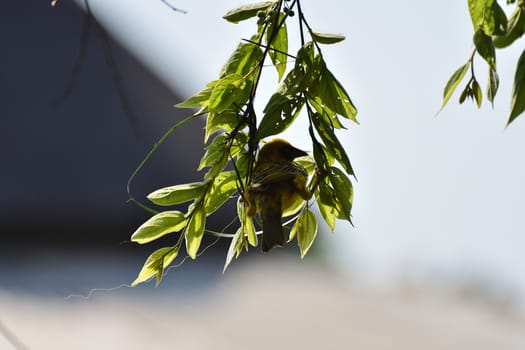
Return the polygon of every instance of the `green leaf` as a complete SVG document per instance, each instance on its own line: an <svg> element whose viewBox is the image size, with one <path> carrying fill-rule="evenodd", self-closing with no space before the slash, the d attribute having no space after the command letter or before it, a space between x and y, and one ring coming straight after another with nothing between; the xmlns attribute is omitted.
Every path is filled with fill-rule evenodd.
<svg viewBox="0 0 525 350"><path fill-rule="evenodd" d="M268 53L270 57L272 62L276 69L278 73L278 80L280 81L286 70L287 57L286 53L288 52L288 36L287 29L285 21L285 16L283 13L279 13L279 18L276 23L275 18L269 27L268 25L266 36L266 42L270 49L269 49ZM277 30L276 26L282 23L282 24ZM276 34L272 34L276 31Z"/></svg>
<svg viewBox="0 0 525 350"><path fill-rule="evenodd" d="M183 229L186 224L186 217L181 211L164 211L153 216L140 226L131 236L131 241L141 244L147 243L157 239L167 234L177 232Z"/></svg>
<svg viewBox="0 0 525 350"><path fill-rule="evenodd" d="M173 247L167 247L161 248L152 253L147 259L137 277L132 283L131 286L133 287L143 282L150 280L152 277L157 276L156 286L158 286L161 281L163 275L164 269L168 267L178 254L179 246Z"/></svg>
<svg viewBox="0 0 525 350"><path fill-rule="evenodd" d="M193 108L204 107L208 106L209 101L212 91L218 81L213 81L209 83L208 82L208 86L191 97L182 102L175 105L175 107L180 108Z"/></svg>
<svg viewBox="0 0 525 350"><path fill-rule="evenodd" d="M264 116L262 119L257 131L257 139L262 139L269 136L279 134L288 128L299 114L304 103L303 97L297 96L283 95L279 93L275 93L270 99L264 110Z"/></svg>
<svg viewBox="0 0 525 350"><path fill-rule="evenodd" d="M211 143L206 149L206 153L202 158L199 165L198 170L200 170L206 167L211 167L211 169L206 173L204 177L205 181L210 181L222 171L226 165L228 160L229 155L228 150L228 135L224 134L218 134ZM235 156L232 153L231 156Z"/></svg>
<svg viewBox="0 0 525 350"><path fill-rule="evenodd" d="M328 121L324 118L318 113L313 113L312 120L317 131L319 135L325 144L326 148L335 158L342 166L348 174L353 175L354 173L350 163L350 161L343 147L334 132L334 129L329 120Z"/></svg>
<svg viewBox="0 0 525 350"><path fill-rule="evenodd" d="M243 232L242 228L239 228L236 232L231 242L228 250L226 259L225 264L223 268L223 273L224 273L229 265L233 259L233 258L237 258L239 255L239 247L242 243L243 237Z"/></svg>
<svg viewBox="0 0 525 350"><path fill-rule="evenodd" d="M473 80L472 85L472 94L476 102L478 108L480 108L482 103L482 92L480 87L477 81L475 80Z"/></svg>
<svg viewBox="0 0 525 350"><path fill-rule="evenodd" d="M219 80L213 90L209 99L209 104L208 108L211 113L219 113L235 105L240 108L246 101L249 94L249 90L251 86L251 82L246 80L244 77L238 74L229 74Z"/></svg>
<svg viewBox="0 0 525 350"><path fill-rule="evenodd" d="M253 70L259 63L263 56L263 52L260 47L252 43L241 42L236 49L232 54L226 64L222 68L220 74L221 78L231 74L237 74L243 76L245 76ZM257 38L252 38L254 42Z"/></svg>
<svg viewBox="0 0 525 350"><path fill-rule="evenodd" d="M509 19L507 24L507 28L504 34L494 38L494 43L495 47L499 48L503 48L511 45L514 41L522 36L525 30L525 9L518 5L511 15Z"/></svg>
<svg viewBox="0 0 525 350"><path fill-rule="evenodd" d="M310 209L305 209L299 216L292 230L297 232L298 243L301 253L301 259L306 255L313 243L316 237L318 231L318 227L317 220L314 214Z"/></svg>
<svg viewBox="0 0 525 350"><path fill-rule="evenodd" d="M359 124L356 118L357 110L353 104L349 96L343 87L324 64L320 73L319 83L317 91L317 96L321 99L322 103L321 104L326 106L333 111L338 114L353 121L357 124Z"/></svg>
<svg viewBox="0 0 525 350"><path fill-rule="evenodd" d="M274 4L276 2L270 1L266 1L264 2L260 2L241 6L231 10L226 13L223 17L226 20L233 23L237 23L239 22L256 16L259 11L265 10Z"/></svg>
<svg viewBox="0 0 525 350"><path fill-rule="evenodd" d="M202 182L195 182L186 184L178 185L162 188L151 193L147 197L150 201L158 205L165 206L169 206L181 203L200 197L203 193L206 185Z"/></svg>
<svg viewBox="0 0 525 350"><path fill-rule="evenodd" d="M236 192L237 188L237 177L235 171L229 171L225 172L222 172L215 177L212 185L205 199L204 204L206 214L209 215L215 211L221 206Z"/></svg>
<svg viewBox="0 0 525 350"><path fill-rule="evenodd" d="M507 126L516 119L519 115L525 111L525 49L518 60L513 86L511 104L511 110L509 118L507 124Z"/></svg>
<svg viewBox="0 0 525 350"><path fill-rule="evenodd" d="M209 113L206 119L205 142L207 142L210 136L215 132L223 130L227 132L231 131L239 124L239 120L238 109L229 108L219 113Z"/></svg>
<svg viewBox="0 0 525 350"><path fill-rule="evenodd" d="M331 206L325 204L320 201L316 201L320 212L324 220L327 224L333 233L335 229L335 221L338 216L338 212L335 207Z"/></svg>
<svg viewBox="0 0 525 350"><path fill-rule="evenodd" d="M345 40L345 36L341 35L324 33L313 32L313 31L309 34L311 34L313 40L318 43L325 44L332 44L340 42L344 40Z"/></svg>
<svg viewBox="0 0 525 350"><path fill-rule="evenodd" d="M493 5L494 17L494 24L495 26L494 30L493 35L504 35L507 29L508 21L505 12L497 2L498 1L494 1Z"/></svg>
<svg viewBox="0 0 525 350"><path fill-rule="evenodd" d="M313 108L321 115L326 119L330 120L331 125L336 129L346 129L337 116L337 114L331 110L325 105L323 105L323 102L317 97L313 97L315 98L308 97L308 101Z"/></svg>
<svg viewBox="0 0 525 350"><path fill-rule="evenodd" d="M241 229L243 236L246 236L250 245L256 247L258 243L255 228L252 221L251 217L248 217L246 209L246 201L245 203L240 196L237 202L237 210L239 219L241 223Z"/></svg>
<svg viewBox="0 0 525 350"><path fill-rule="evenodd" d="M488 34L491 35L493 34L495 29L494 8L493 6L494 0L468 0L469 11L474 28L474 31L477 31L481 29Z"/></svg>
<svg viewBox="0 0 525 350"><path fill-rule="evenodd" d="M491 68L496 69L496 56L494 44L492 38L486 34L482 29L475 32L473 40L477 51L485 60Z"/></svg>
<svg viewBox="0 0 525 350"><path fill-rule="evenodd" d="M461 94L459 99L459 103L461 104L465 101L467 97L473 97L472 91L470 85L467 85Z"/></svg>
<svg viewBox="0 0 525 350"><path fill-rule="evenodd" d="M332 166L328 175L330 182L335 190L334 192L336 196L341 207L341 212L338 214L343 215L343 217L351 223L351 218L350 214L352 205L353 197L353 188L351 183L349 179L341 170L337 168Z"/></svg>
<svg viewBox="0 0 525 350"><path fill-rule="evenodd" d="M487 97L490 102L491 102L492 106L494 106L494 99L497 93L499 85L499 78L496 70L493 69L489 67L489 81L487 87Z"/></svg>
<svg viewBox="0 0 525 350"><path fill-rule="evenodd" d="M445 87L443 95L443 101L441 109L443 109L449 100L455 90L461 81L464 77L469 68L470 61L465 64L457 69L452 75L449 79Z"/></svg>
<svg viewBox="0 0 525 350"><path fill-rule="evenodd" d="M190 221L186 227L185 232L186 249L188 254L192 259L196 259L197 253L200 246L204 231L206 218L206 214L203 205L197 206L191 215Z"/></svg>

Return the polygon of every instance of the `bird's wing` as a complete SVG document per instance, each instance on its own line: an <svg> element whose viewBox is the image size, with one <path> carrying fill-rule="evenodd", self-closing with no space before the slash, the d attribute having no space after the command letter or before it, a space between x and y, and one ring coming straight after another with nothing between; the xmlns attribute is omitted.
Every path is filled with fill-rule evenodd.
<svg viewBox="0 0 525 350"><path fill-rule="evenodd" d="M290 162L284 162L282 163L274 163L270 164L266 167L255 171L255 175L252 182L251 188L256 191L264 191L268 185L280 182L289 181L293 179L298 176L307 176L306 170L300 166Z"/></svg>

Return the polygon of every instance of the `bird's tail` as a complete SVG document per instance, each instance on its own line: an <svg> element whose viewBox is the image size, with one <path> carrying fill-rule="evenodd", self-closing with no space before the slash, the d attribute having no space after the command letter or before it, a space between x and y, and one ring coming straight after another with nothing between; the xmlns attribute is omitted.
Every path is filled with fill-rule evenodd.
<svg viewBox="0 0 525 350"><path fill-rule="evenodd" d="M263 229L262 244L262 251L267 252L271 249L275 247L280 247L284 246L285 242L285 236L281 220L281 215L282 215L280 206L275 206L274 205L265 207L261 213L261 217Z"/></svg>

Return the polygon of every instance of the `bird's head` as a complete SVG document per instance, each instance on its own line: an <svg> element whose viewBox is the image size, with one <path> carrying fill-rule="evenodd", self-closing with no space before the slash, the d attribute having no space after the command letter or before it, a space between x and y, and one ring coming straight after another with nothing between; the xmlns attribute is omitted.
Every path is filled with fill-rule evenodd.
<svg viewBox="0 0 525 350"><path fill-rule="evenodd" d="M285 140L277 138L270 141L265 144L260 150L258 156L258 161L262 161L264 162L268 161L272 162L293 161L295 158L308 155L307 153L297 148L293 147L290 143Z"/></svg>

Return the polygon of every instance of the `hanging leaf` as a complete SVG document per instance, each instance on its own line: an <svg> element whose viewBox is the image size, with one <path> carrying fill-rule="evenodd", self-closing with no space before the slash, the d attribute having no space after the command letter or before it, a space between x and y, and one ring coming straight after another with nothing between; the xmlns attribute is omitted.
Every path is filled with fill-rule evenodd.
<svg viewBox="0 0 525 350"><path fill-rule="evenodd" d="M223 78L228 75L235 74L245 77L249 73L253 71L254 67L258 65L263 56L263 52L260 47L250 42L241 42L236 49L232 54L226 64L222 68L220 73L220 77ZM252 37L252 41L257 41L257 37Z"/></svg>
<svg viewBox="0 0 525 350"><path fill-rule="evenodd" d="M345 40L345 36L341 35L324 33L312 32L311 33L312 39L318 43L325 44L332 44L340 42L344 40Z"/></svg>
<svg viewBox="0 0 525 350"><path fill-rule="evenodd" d="M512 44L516 40L522 36L525 30L525 9L520 6L516 6L516 8L510 17L507 24L506 30L502 35L494 37L494 43L495 47L500 48L504 48Z"/></svg>
<svg viewBox="0 0 525 350"><path fill-rule="evenodd" d="M452 75L449 79L445 87L443 95L443 101L441 109L443 109L449 100L455 90L465 75L468 70L470 65L470 61L465 64L457 69Z"/></svg>
<svg viewBox="0 0 525 350"><path fill-rule="evenodd" d="M237 191L237 177L235 171L229 171L225 172L222 172L214 178L214 181L205 199L204 204L206 214L209 215L215 211Z"/></svg>
<svg viewBox="0 0 525 350"><path fill-rule="evenodd" d="M324 119L319 113L314 113L312 116L312 120L317 131L319 135L323 141L327 149L335 158L342 166L349 175L353 175L354 173L350 163L350 161L343 147L334 132L334 129L329 122Z"/></svg>
<svg viewBox="0 0 525 350"><path fill-rule="evenodd" d="M477 52L484 58L491 68L496 69L496 56L495 49L492 38L488 35L481 29L475 32L473 40L476 47Z"/></svg>
<svg viewBox="0 0 525 350"><path fill-rule="evenodd" d="M299 216L294 226L295 230L293 228L292 231L297 231L297 237L298 243L301 253L301 259L306 255L313 243L316 237L318 230L318 226L316 218L314 213L308 209L305 209Z"/></svg>
<svg viewBox="0 0 525 350"><path fill-rule="evenodd" d="M480 108L482 103L482 92L478 82L475 80L473 80L471 90L472 88L472 94L476 103L478 108Z"/></svg>
<svg viewBox="0 0 525 350"><path fill-rule="evenodd" d="M218 113L209 113L206 119L205 138L204 142L208 142L209 137L214 133L218 131L224 131L229 132L233 130L239 123L239 117L238 113L239 109L237 108L229 108Z"/></svg>
<svg viewBox="0 0 525 350"><path fill-rule="evenodd" d="M507 124L507 126L516 119L519 115L525 111L525 51L523 51L518 61L513 86L511 104L511 110L509 118Z"/></svg>
<svg viewBox="0 0 525 350"><path fill-rule="evenodd" d="M239 219L241 223L241 229L243 236L246 236L249 244L254 247L257 246L258 242L254 225L253 226L252 218L247 215L246 204L240 196L237 202L237 210Z"/></svg>
<svg viewBox="0 0 525 350"><path fill-rule="evenodd" d="M178 185L162 188L151 193L147 197L150 201L158 205L165 206L169 206L178 204L186 202L199 197L203 194L205 187L205 183L201 182L195 182L186 184Z"/></svg>
<svg viewBox="0 0 525 350"><path fill-rule="evenodd" d="M350 214L352 205L353 195L353 188L351 183L347 176L339 169L335 167L330 167L330 172L328 175L330 182L335 190L334 193L336 196L341 207L341 212L338 214L343 215L343 218L351 222L351 218Z"/></svg>
<svg viewBox="0 0 525 350"><path fill-rule="evenodd" d="M229 108L235 107L240 108L246 101L249 95L249 91L251 86L251 81L246 80L244 77L238 74L229 74L218 81L211 94L208 107L211 113L219 113Z"/></svg>
<svg viewBox="0 0 525 350"><path fill-rule="evenodd" d="M236 232L230 244L228 251L227 256L224 267L223 268L223 273L224 273L231 262L234 258L238 257L239 253L239 246L242 241L243 236L243 232L241 227Z"/></svg>
<svg viewBox="0 0 525 350"><path fill-rule="evenodd" d="M178 232L184 228L187 222L184 213L177 211L165 211L157 214L150 218L133 233L131 237L131 241L141 244L147 243L171 233Z"/></svg>
<svg viewBox="0 0 525 350"><path fill-rule="evenodd" d="M157 277L156 286L160 284L163 275L164 269L168 267L178 254L179 247L177 246L173 247L167 247L159 249L152 253L147 259L137 277L132 283L131 286L133 287L141 283L149 280L155 276Z"/></svg>
<svg viewBox="0 0 525 350"><path fill-rule="evenodd" d="M204 231L206 219L206 214L203 206L197 206L191 216L190 220L185 230L185 234L186 248L188 254L192 259L196 259L197 253L200 246Z"/></svg>
<svg viewBox="0 0 525 350"><path fill-rule="evenodd" d="M256 16L259 11L266 10L276 2L270 1L266 1L264 2L260 2L241 6L231 10L226 13L223 17L226 20L233 23L237 23L239 22Z"/></svg>
<svg viewBox="0 0 525 350"><path fill-rule="evenodd" d="M491 102L492 106L494 106L494 99L497 93L499 85L499 78L496 70L493 69L489 67L489 81L487 87L487 97L490 102Z"/></svg>
<svg viewBox="0 0 525 350"><path fill-rule="evenodd" d="M326 105L329 109L344 117L353 121L357 124L359 124L356 118L357 110L353 104L347 92L325 65L324 65L321 71L317 92L317 96L321 99L322 105Z"/></svg>
<svg viewBox="0 0 525 350"><path fill-rule="evenodd" d="M494 34L495 27L494 8L493 6L494 0L468 0L468 5L471 18L474 27L474 31L482 30L486 33L490 35Z"/></svg>
<svg viewBox="0 0 525 350"><path fill-rule="evenodd" d="M288 49L288 37L287 28L285 22L285 15L280 12L278 21L273 21L267 30L266 37L266 42L269 47L268 53L270 57L272 62L276 69L278 73L278 80L280 81L286 70L287 61L288 57L287 55ZM276 32L274 35L274 30ZM280 27L276 27L280 25Z"/></svg>

